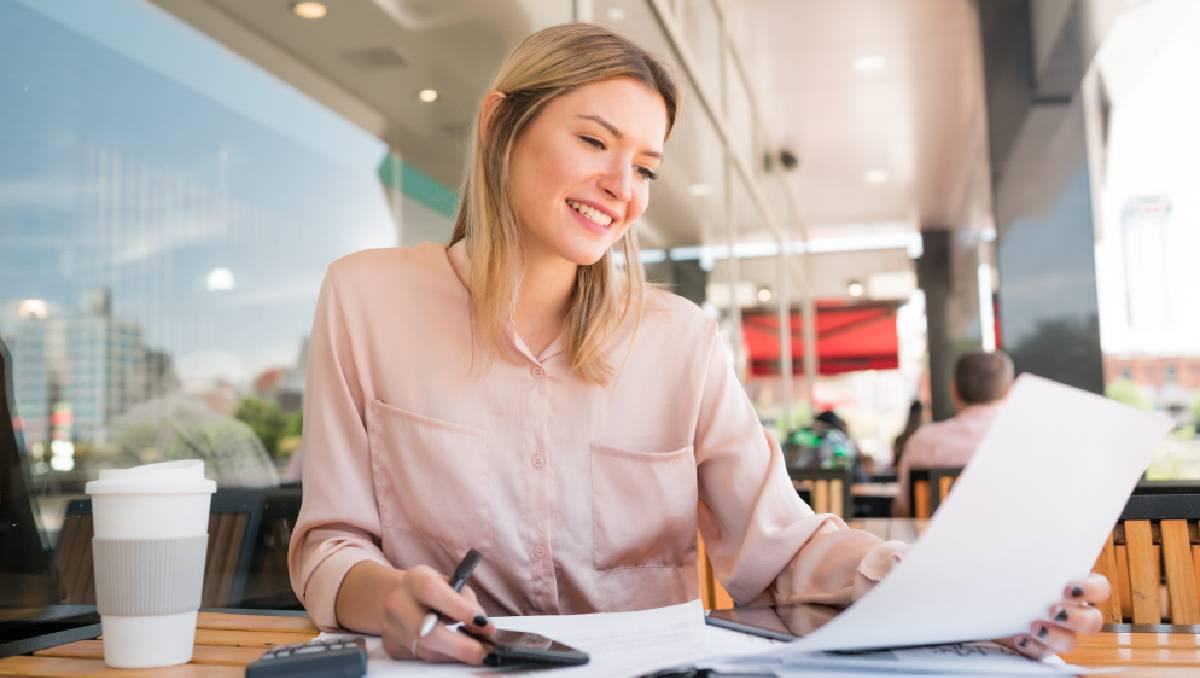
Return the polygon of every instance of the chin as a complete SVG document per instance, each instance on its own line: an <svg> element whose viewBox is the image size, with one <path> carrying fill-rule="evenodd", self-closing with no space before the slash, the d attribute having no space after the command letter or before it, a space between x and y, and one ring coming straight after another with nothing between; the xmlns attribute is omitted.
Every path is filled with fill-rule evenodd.
<svg viewBox="0 0 1200 678"><path fill-rule="evenodd" d="M562 258L579 266L589 266L595 263L601 259L608 248L597 244L586 245L582 244L573 244L559 249L559 254Z"/></svg>

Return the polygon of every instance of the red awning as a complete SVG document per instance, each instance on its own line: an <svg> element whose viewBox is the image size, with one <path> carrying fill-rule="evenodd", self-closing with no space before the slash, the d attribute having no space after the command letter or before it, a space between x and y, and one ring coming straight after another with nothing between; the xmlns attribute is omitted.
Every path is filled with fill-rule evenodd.
<svg viewBox="0 0 1200 678"><path fill-rule="evenodd" d="M890 302L847 303L830 301L816 303L817 351L820 375L830 375L863 370L892 370L898 368L898 341L896 325L896 312L898 304ZM745 309L742 315L743 335L750 362L750 371L753 376L770 376L779 374L780 347L778 314L772 309ZM792 309L791 318L793 374L803 374L804 339L803 316L800 309Z"/></svg>

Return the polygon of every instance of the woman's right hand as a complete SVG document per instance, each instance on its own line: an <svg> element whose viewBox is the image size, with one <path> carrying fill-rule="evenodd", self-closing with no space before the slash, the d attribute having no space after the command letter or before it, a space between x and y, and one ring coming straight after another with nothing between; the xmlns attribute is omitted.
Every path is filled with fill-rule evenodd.
<svg viewBox="0 0 1200 678"><path fill-rule="evenodd" d="M453 621L460 621L476 635L492 636L496 628L488 620L471 589L465 586L461 592L455 592L449 584L447 577L426 566L418 566L404 572L384 598L381 631L383 647L390 657L397 659L419 659L432 662L457 662L480 665L488 650L480 642L462 633L450 630L442 623L438 623L432 631L423 638L419 638L419 629L426 614L431 610L438 610Z"/></svg>

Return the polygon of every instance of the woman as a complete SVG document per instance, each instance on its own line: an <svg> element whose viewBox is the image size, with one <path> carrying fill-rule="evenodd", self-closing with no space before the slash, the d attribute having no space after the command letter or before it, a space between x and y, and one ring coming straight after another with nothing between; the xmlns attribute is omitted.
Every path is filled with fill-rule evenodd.
<svg viewBox="0 0 1200 678"><path fill-rule="evenodd" d="M633 225L645 210L665 141L675 120L677 92L665 70L640 48L600 27L578 24L549 28L526 39L504 63L481 107L452 244L360 252L332 263L322 286L310 346L304 417L304 500L288 554L293 587L318 626L379 634L392 657L478 663L485 652L479 642L440 626L423 638L416 631L429 608L485 634L493 631L486 614L560 614L645 608L697 598L696 535L702 533L717 575L737 601L851 603L888 572L903 548L814 513L797 498L782 466L782 454L764 431L733 372L715 323L691 303L644 285ZM1032 654L1069 647L1076 632L1099 628L1098 613L1086 605L1107 595L1103 579L1080 582L1060 621L1038 622L1024 646ZM461 595L447 585L445 576L470 547L485 557Z"/></svg>
<svg viewBox="0 0 1200 678"><path fill-rule="evenodd" d="M903 429L893 441L893 468L898 469L907 443L910 438L923 423L923 403L918 399L914 398L911 402L906 421Z"/></svg>

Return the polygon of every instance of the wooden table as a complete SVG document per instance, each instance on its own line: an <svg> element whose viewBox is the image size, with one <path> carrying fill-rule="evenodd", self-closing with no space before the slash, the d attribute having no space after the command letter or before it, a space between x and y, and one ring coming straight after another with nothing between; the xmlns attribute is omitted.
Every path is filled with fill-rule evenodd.
<svg viewBox="0 0 1200 678"><path fill-rule="evenodd" d="M103 661L102 641L98 639L79 641L40 651L32 655L0 659L0 675L41 676L89 676L126 677L151 675L157 678L241 678L245 672L245 666L254 661L270 646L306 642L319 633L306 616L274 616L200 612L192 663L166 668L132 670L107 668Z"/></svg>
<svg viewBox="0 0 1200 678"><path fill-rule="evenodd" d="M271 645L303 642L317 636L317 631L305 617L248 615L202 612L199 617L194 657L190 664L158 669L129 670L111 669L104 665L101 640L83 640L37 652L33 655L0 659L0 676L79 676L193 678L242 678L245 667ZM1108 632L1082 639L1078 649L1062 657L1068 662L1085 666L1126 666L1128 671L1116 675L1133 678L1200 676L1200 627L1161 627L1163 632Z"/></svg>

